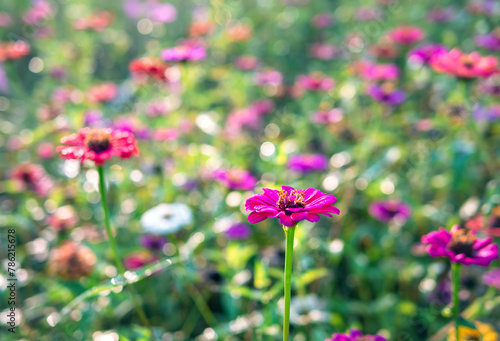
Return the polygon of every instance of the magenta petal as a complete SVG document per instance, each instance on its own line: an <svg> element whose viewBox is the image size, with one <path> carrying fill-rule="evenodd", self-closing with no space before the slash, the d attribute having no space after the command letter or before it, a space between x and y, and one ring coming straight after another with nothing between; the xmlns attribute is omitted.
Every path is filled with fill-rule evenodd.
<svg viewBox="0 0 500 341"><path fill-rule="evenodd" d="M308 216L308 212L299 212L297 213L293 213L291 214L291 218L296 221L300 221L306 219Z"/></svg>
<svg viewBox="0 0 500 341"><path fill-rule="evenodd" d="M268 218L268 214L265 213L253 212L247 217L248 222L252 224L260 222Z"/></svg>
<svg viewBox="0 0 500 341"><path fill-rule="evenodd" d="M283 212L281 212L278 216L281 224L288 227L291 227L296 225L296 221L292 220L293 219L289 216L288 216Z"/></svg>
<svg viewBox="0 0 500 341"><path fill-rule="evenodd" d="M308 213L308 215L306 219L311 222L316 222L320 220L320 216L317 214L312 213Z"/></svg>

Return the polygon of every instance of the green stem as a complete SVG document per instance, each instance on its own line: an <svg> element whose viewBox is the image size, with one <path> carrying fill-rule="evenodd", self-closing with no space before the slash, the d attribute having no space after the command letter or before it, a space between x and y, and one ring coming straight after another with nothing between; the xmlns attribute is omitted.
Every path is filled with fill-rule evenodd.
<svg viewBox="0 0 500 341"><path fill-rule="evenodd" d="M459 335L459 297L460 281L460 277L461 263L452 263L452 271L453 293L453 315L455 327L455 331L456 339L458 341L460 340Z"/></svg>
<svg viewBox="0 0 500 341"><path fill-rule="evenodd" d="M101 198L101 204L103 209L104 215L104 221L108 239L115 262L120 274L126 279L124 275L125 273L125 269L123 265L120 257L118 251L117 245L111 228L109 216L109 211L107 201L105 181L104 170L102 166L97 166L97 170L99 175L99 190ZM131 282L127 287L131 295L135 305L138 314L141 321L144 325L150 329L153 339L157 340L156 339L153 332L151 325L149 322L143 309L134 286Z"/></svg>
<svg viewBox="0 0 500 341"><path fill-rule="evenodd" d="M284 312L283 337L284 341L289 341L289 323L290 311L291 289L292 262L293 258L293 250L294 238L295 226L291 227L287 227L283 226L286 236L286 245L285 262L284 285L284 301L285 305Z"/></svg>

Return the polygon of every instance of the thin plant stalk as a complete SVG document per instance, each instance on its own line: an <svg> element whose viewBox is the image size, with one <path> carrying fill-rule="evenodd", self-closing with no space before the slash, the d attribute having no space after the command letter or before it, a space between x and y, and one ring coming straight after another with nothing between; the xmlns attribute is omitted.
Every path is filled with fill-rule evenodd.
<svg viewBox="0 0 500 341"><path fill-rule="evenodd" d="M97 170L99 175L99 190L101 198L101 204L103 209L104 215L104 221L110 247L117 267L119 272L124 278L125 270L118 252L116 241L112 232L109 216L109 211L107 201L105 181L104 170L102 166L97 166ZM153 334L152 328L141 305L133 284L127 285L127 287L133 299L139 317L142 323L151 330L152 336L155 340L154 332Z"/></svg>
<svg viewBox="0 0 500 341"><path fill-rule="evenodd" d="M453 316L455 328L456 341L460 340L459 335L459 297L460 281L460 277L461 263L452 263L452 272L453 294Z"/></svg>
<svg viewBox="0 0 500 341"><path fill-rule="evenodd" d="M289 325L290 311L291 289L292 262L293 258L293 250L294 238L295 226L290 227L282 226L285 232L286 238L285 264L284 279L284 312L283 335L283 341L289 341Z"/></svg>

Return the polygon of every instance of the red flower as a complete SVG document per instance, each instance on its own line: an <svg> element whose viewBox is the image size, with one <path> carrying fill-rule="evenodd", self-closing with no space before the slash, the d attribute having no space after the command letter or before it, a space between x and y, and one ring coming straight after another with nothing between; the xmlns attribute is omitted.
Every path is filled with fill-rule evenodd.
<svg viewBox="0 0 500 341"><path fill-rule="evenodd" d="M165 63L161 59L154 57L143 57L141 58L132 60L129 65L129 70L135 78L137 78L140 80L146 80L149 78L160 81L167 81L166 71L169 65Z"/></svg>
<svg viewBox="0 0 500 341"><path fill-rule="evenodd" d="M468 54L462 52L458 49L453 49L446 53L442 53L435 55L431 58L430 63L435 72L446 74L460 78L478 78L476 77L486 78L499 72L498 63L497 59L492 56L488 56L484 57L475 52Z"/></svg>
<svg viewBox="0 0 500 341"><path fill-rule="evenodd" d="M20 40L15 42L0 42L0 62L8 60L13 60L22 58L30 53L30 45L23 41Z"/></svg>
<svg viewBox="0 0 500 341"><path fill-rule="evenodd" d="M56 151L61 152L61 157L68 159L81 159L82 162L87 159L94 161L97 166L102 166L109 159L114 156L127 159L133 156L139 155L139 151L137 147L135 138L133 134L129 132L98 128L91 128L87 127L80 130L77 134L73 134L62 138L60 142L64 145L58 147Z"/></svg>
<svg viewBox="0 0 500 341"><path fill-rule="evenodd" d="M87 98L92 102L109 102L113 100L117 96L118 90L117 86L111 82L106 82L101 84L90 87L87 91Z"/></svg>

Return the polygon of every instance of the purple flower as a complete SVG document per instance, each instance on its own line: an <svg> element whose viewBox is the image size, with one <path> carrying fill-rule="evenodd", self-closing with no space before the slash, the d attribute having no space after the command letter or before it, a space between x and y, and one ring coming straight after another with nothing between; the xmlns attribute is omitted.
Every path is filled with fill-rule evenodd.
<svg viewBox="0 0 500 341"><path fill-rule="evenodd" d="M186 41L184 44L168 49L164 49L161 53L161 58L166 61L173 62L186 61L190 60L193 61L198 60L202 60L206 58L206 49L202 46L190 41Z"/></svg>
<svg viewBox="0 0 500 341"><path fill-rule="evenodd" d="M357 329L352 329L347 333L343 334L337 333L333 334L332 338L327 339L324 341L362 341L360 340L367 341L386 341L386 338L383 337L379 335L371 336L373 335L363 335L362 332Z"/></svg>
<svg viewBox="0 0 500 341"><path fill-rule="evenodd" d="M493 238L487 238L481 239L475 237L475 231L471 231L461 228L457 224L448 231L441 227L439 231L432 232L422 237L422 243L429 244L426 249L431 257L448 257L452 263L460 263L466 265L474 264L485 267L489 266L492 261L498 259L498 245L492 242Z"/></svg>
<svg viewBox="0 0 500 341"><path fill-rule="evenodd" d="M495 106L485 107L479 107L475 108L473 113L475 120L480 121L487 121L492 122L496 121L500 119L500 105L493 105Z"/></svg>
<svg viewBox="0 0 500 341"><path fill-rule="evenodd" d="M167 243L167 239L164 236L152 234L144 234L140 236L140 244L144 247L148 249L155 250L161 250L166 243Z"/></svg>
<svg viewBox="0 0 500 341"><path fill-rule="evenodd" d="M484 80L480 86L481 91L483 91L488 94L493 96L500 97L500 75L497 74L490 77Z"/></svg>
<svg viewBox="0 0 500 341"><path fill-rule="evenodd" d="M430 60L434 55L447 52L447 48L444 45L431 43L432 44L425 44L417 47L409 51L408 55L410 60L415 62L419 64L429 64Z"/></svg>
<svg viewBox="0 0 500 341"><path fill-rule="evenodd" d="M406 95L403 90L395 89L390 83L385 85L373 85L368 89L367 94L375 100L389 106L396 106L400 104L405 101Z"/></svg>
<svg viewBox="0 0 500 341"><path fill-rule="evenodd" d="M243 223L236 223L227 229L225 232L226 237L231 240L243 240L247 239L251 236L252 232L251 228L247 225Z"/></svg>
<svg viewBox="0 0 500 341"><path fill-rule="evenodd" d="M486 285L490 286L495 287L500 290L500 268L495 268L483 274L483 281Z"/></svg>
<svg viewBox="0 0 500 341"><path fill-rule="evenodd" d="M232 190L252 190L255 186L256 182L256 178L249 172L245 170L235 169L228 170L220 169L214 172L214 178L228 188Z"/></svg>
<svg viewBox="0 0 500 341"><path fill-rule="evenodd" d="M288 166L291 170L303 173L306 173L314 171L323 171L328 168L328 158L321 154L297 154L299 155L294 155L289 158L288 162Z"/></svg>
<svg viewBox="0 0 500 341"><path fill-rule="evenodd" d="M332 217L330 213L340 214L339 209L333 205L337 200L334 195L323 193L317 189L311 188L304 190L299 190L289 186L282 186L282 190L276 190L263 188L264 194L256 194L252 197L246 200L245 207L247 211L252 211L248 217L248 221L252 224L257 223L269 218L279 218L281 224L288 227L295 226L299 221L306 220L313 222L319 221L321 214Z"/></svg>
<svg viewBox="0 0 500 341"><path fill-rule="evenodd" d="M482 47L488 50L489 51L500 51L500 28L496 28L493 32L489 34L477 35L475 38L475 42L477 46Z"/></svg>
<svg viewBox="0 0 500 341"><path fill-rule="evenodd" d="M372 203L369 207L369 212L371 216L380 221L384 223L388 223L394 221L402 222L402 223L406 222L409 218L411 214L411 209L409 205L404 202L396 200L383 200Z"/></svg>

